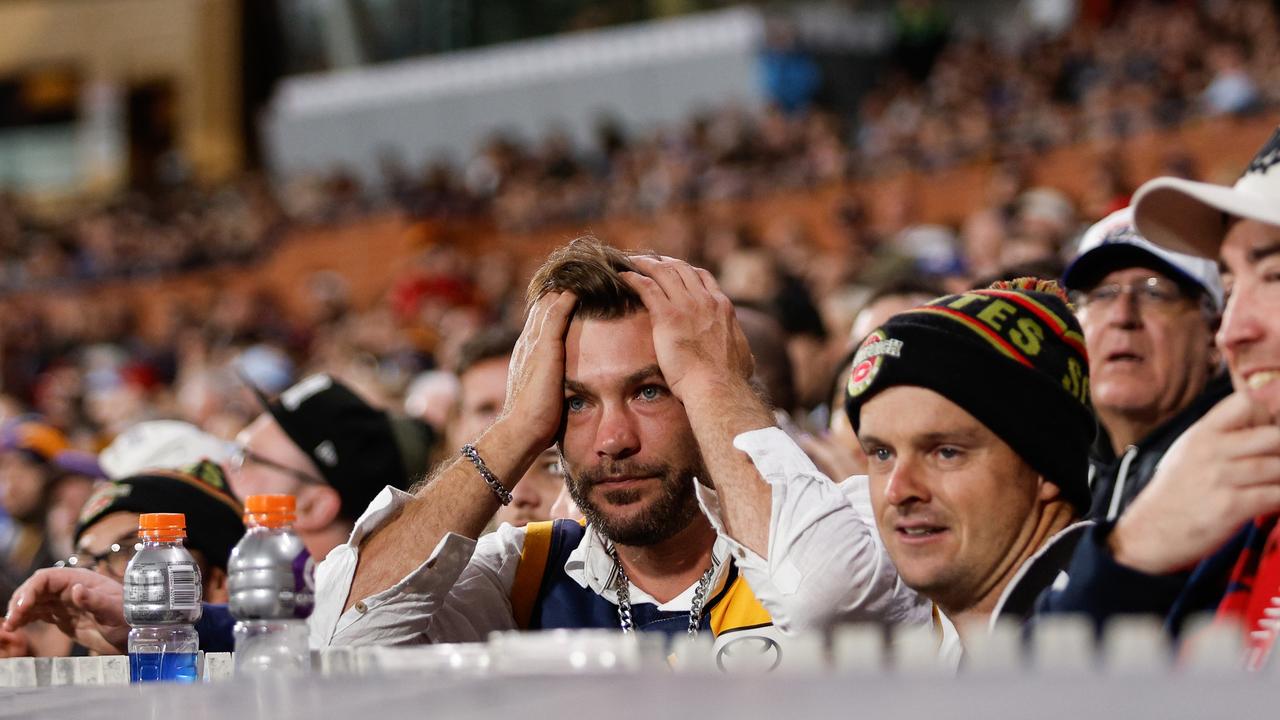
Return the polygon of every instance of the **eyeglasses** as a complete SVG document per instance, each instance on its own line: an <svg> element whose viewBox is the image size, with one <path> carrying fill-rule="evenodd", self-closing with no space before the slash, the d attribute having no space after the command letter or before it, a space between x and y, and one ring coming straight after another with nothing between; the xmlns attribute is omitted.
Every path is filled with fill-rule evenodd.
<svg viewBox="0 0 1280 720"><path fill-rule="evenodd" d="M1111 308L1126 295L1132 296L1141 310L1151 310L1166 311L1173 309L1187 296L1178 284L1168 279L1153 276L1134 280L1128 283L1115 283L1100 285L1088 291L1076 293L1075 302L1081 309L1104 310Z"/></svg>
<svg viewBox="0 0 1280 720"><path fill-rule="evenodd" d="M123 578L129 562L137 552L139 544L135 542L124 541L111 544L107 550L99 554L87 553L79 553L71 555L65 560L56 562L54 567L63 567L93 570L103 564L111 575L119 578Z"/></svg>
<svg viewBox="0 0 1280 720"><path fill-rule="evenodd" d="M312 484L327 485L326 481L307 472L293 468L265 457L251 450L243 445L238 445L228 461L228 469L235 474L242 471L246 463L254 463L290 476L306 484Z"/></svg>

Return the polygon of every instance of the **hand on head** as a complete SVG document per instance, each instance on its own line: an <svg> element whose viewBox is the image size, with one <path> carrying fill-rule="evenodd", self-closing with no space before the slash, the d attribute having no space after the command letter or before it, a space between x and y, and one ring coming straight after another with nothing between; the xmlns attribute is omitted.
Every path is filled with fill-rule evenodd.
<svg viewBox="0 0 1280 720"><path fill-rule="evenodd" d="M565 354L564 339L577 299L571 291L552 291L540 298L530 311L511 358L508 374L506 398L502 416L518 416L524 427L540 441L539 452L552 442L559 428L564 396Z"/></svg>
<svg viewBox="0 0 1280 720"><path fill-rule="evenodd" d="M631 260L640 273L623 272L622 277L641 298L651 317L655 350L663 376L678 399L692 386L722 383L727 380L746 382L753 374L754 360L734 312L733 304L721 290L711 272L671 258L662 257L632 256Z"/></svg>

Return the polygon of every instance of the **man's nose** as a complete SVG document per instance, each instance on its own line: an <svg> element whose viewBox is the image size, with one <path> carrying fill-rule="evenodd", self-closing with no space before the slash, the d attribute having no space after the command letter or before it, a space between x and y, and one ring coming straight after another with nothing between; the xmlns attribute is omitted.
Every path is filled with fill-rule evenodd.
<svg viewBox="0 0 1280 720"><path fill-rule="evenodd" d="M596 434L596 451L598 455L619 459L631 456L639 450L640 444L639 436L636 430L634 418L624 405L606 403L602 410L600 422Z"/></svg>

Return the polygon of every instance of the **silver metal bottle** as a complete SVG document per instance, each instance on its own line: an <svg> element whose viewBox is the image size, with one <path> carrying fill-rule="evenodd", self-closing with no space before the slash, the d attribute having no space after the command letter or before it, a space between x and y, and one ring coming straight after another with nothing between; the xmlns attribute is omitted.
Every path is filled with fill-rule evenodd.
<svg viewBox="0 0 1280 720"><path fill-rule="evenodd" d="M304 618L308 616L314 603L314 598L305 580L307 556L305 546L291 528L252 527L233 550L228 564L229 611L238 620Z"/></svg>

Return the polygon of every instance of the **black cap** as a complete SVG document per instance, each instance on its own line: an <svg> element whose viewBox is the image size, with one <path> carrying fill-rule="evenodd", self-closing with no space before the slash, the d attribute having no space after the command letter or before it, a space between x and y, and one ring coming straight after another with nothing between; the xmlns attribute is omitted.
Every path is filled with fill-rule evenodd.
<svg viewBox="0 0 1280 720"><path fill-rule="evenodd" d="M366 403L342 383L325 373L307 377L281 393L276 400L268 400L255 388L266 409L287 435L314 463L323 477L338 493L341 499L341 516L351 520L357 519L386 484L405 490L425 471L425 451L434 437L426 423L406 418L395 417Z"/></svg>
<svg viewBox="0 0 1280 720"><path fill-rule="evenodd" d="M119 512L135 512L141 514L159 512L175 512L184 514L187 522L186 546L202 553L211 565L225 570L231 550L245 533L242 506L231 496L222 468L212 461L203 461L193 466L179 470L152 470L99 485L83 506L75 531L74 540L78 541L87 528L108 515Z"/></svg>

